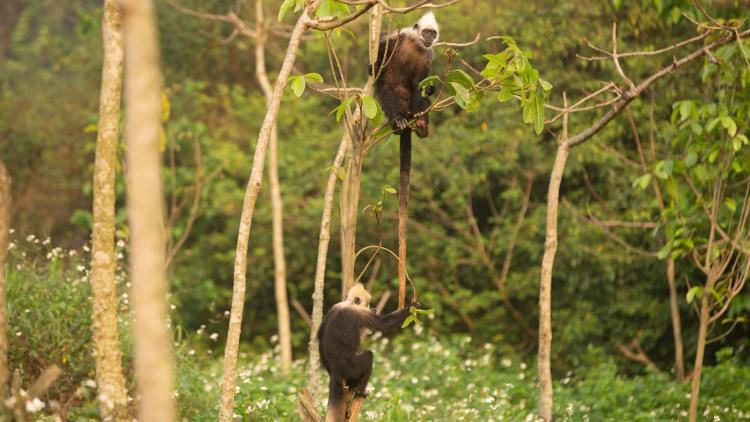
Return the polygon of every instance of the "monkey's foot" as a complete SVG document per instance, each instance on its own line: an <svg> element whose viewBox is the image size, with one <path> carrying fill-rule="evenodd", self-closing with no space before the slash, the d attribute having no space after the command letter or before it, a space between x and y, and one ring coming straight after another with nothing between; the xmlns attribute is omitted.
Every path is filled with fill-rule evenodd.
<svg viewBox="0 0 750 422"><path fill-rule="evenodd" d="M429 133L429 129L427 120L425 119L420 119L415 122L415 133L416 133L418 137L423 138L427 137Z"/></svg>
<svg viewBox="0 0 750 422"><path fill-rule="evenodd" d="M395 119L391 123L394 130L399 132L409 127L408 120L405 118L400 117Z"/></svg>

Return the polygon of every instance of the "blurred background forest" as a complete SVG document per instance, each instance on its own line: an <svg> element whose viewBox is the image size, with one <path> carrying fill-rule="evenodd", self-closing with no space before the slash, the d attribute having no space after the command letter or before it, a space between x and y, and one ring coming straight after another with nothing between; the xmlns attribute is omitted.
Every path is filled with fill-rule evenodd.
<svg viewBox="0 0 750 422"><path fill-rule="evenodd" d="M686 405L684 385L676 384L657 398L647 392L674 377L674 340L664 256L665 235L659 207L651 189L641 187L643 172L634 133L645 143L653 132L659 158L670 156L679 135L672 111L677 101L711 98L723 83L706 75L702 60L661 81L593 139L571 153L561 189L558 251L553 282L553 374L564 383L555 409L572 420L679 420ZM375 362L418 377L430 373L428 345L454 350L457 367L481 365L485 344L492 348L493 366L509 373L456 381L454 394L465 384L518 383L509 399L517 409L508 420L520 420L533 406L533 381L524 377L535 356L540 261L544 250L547 185L557 144L550 130L537 137L521 120L521 110L490 101L472 113L456 107L432 115L434 134L414 142L410 216L409 269L423 303L436 311L418 335L425 351L413 351L407 334L385 349L393 363ZM56 387L68 418L88 418L79 385L94 374L88 348L88 294L86 258L91 229L92 180L101 71L101 2L91 0L49 1L4 0L0 7L0 152L14 181L8 291L11 323L10 364L32 378L51 362L66 364L66 382ZM232 25L188 15L161 1L157 3L163 77L164 169L169 240L174 256L168 270L178 363L181 412L191 421L213 413L215 387L208 388L225 337L232 289L232 269L240 210L257 134L265 112L265 100L254 74L253 40L232 35ZM534 67L555 86L549 102L562 104L562 93L593 92L617 75L609 62L580 60L577 55L592 55L584 40L609 46L612 21L618 22L621 51L653 50L696 35L695 27L680 14L692 7L688 0L601 1L465 0L436 12L443 40L461 42L493 35L509 35L533 54ZM342 129L331 114L338 100L309 90L299 99L287 88L277 123L289 300L310 313L323 190ZM248 258L248 286L242 337L243 358L262 366L276 343L271 212L267 179L257 205ZM750 324L750 295L747 288L733 300L727 316L736 322L732 332L707 346L706 403L715 403L724 420L750 419ZM397 196L383 191L398 184L398 144L395 139L374 146L364 163L361 208L384 199L383 215L378 223L371 213L360 213L357 246L379 243L397 249ZM674 262L687 373L694 359L699 320L694 306L685 299L691 285L702 282L704 275L683 255ZM333 38L351 85L361 85L367 78L367 21L355 21ZM332 80L324 40L308 33L300 48L293 73L317 72ZM326 308L340 298L339 221L335 205L326 284ZM242 389L240 404L271 420L293 414L291 404L257 404L270 394L259 385ZM178 0L183 7L221 14L234 10L250 22L254 11L242 1ZM417 420L430 401L417 405L405 394L376 411L395 420ZM629 77L639 81L673 60L669 55L630 58L625 65ZM382 255L372 289L374 299L397 287L397 265ZM292 336L295 359L306 357L309 328L300 312L292 311ZM719 18L747 19L750 6L746 1L715 1L707 6ZM273 80L289 41L271 34L267 50L267 67ZM128 240L123 172L117 169L118 239ZM390 379L393 391L408 391L410 380L376 367L374 378ZM485 44L461 49L461 57L481 69ZM289 394L288 385L273 379L275 370L254 368L249 376L280 384L276 394ZM750 71L738 65L744 95L734 92L750 109ZM418 15L393 16L392 26L410 25ZM589 125L593 117L571 119L571 132ZM281 2L267 1L265 13L274 18ZM398 369L398 354L408 352L412 363ZM438 54L433 68L445 69L448 59ZM746 134L750 119L746 113L737 130ZM710 337L723 333L728 326L719 324ZM742 57L736 49L727 60Z"/></svg>

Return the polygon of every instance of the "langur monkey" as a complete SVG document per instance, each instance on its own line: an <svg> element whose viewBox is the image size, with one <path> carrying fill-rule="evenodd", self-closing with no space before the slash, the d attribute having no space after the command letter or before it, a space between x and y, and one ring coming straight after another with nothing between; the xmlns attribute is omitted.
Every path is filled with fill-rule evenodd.
<svg viewBox="0 0 750 422"><path fill-rule="evenodd" d="M361 343L368 334L377 331L384 331L401 325L409 314L408 308L400 309L384 316L374 313L369 307L371 296L360 282L350 288L345 300L334 305L325 316L317 333L321 362L330 377L327 421L343 422L345 418L346 404L347 399L344 395L344 385L357 396L366 397L366 389L373 367L373 352L369 350L361 350Z"/></svg>
<svg viewBox="0 0 750 422"><path fill-rule="evenodd" d="M409 121L415 118L414 130L420 138L427 137L429 120L426 113L419 116L431 106L430 99L424 96L418 84L431 73L433 54L432 47L439 37L438 25L433 12L428 12L412 27L401 29L383 37L379 45L377 62L368 70L377 78L375 82L375 94L394 131L400 134L399 228L399 279L400 283L399 298L399 306L403 305L405 301L406 259L406 247L410 172L411 162L411 135L412 129L409 125ZM434 91L434 86L427 86L424 93L431 96Z"/></svg>

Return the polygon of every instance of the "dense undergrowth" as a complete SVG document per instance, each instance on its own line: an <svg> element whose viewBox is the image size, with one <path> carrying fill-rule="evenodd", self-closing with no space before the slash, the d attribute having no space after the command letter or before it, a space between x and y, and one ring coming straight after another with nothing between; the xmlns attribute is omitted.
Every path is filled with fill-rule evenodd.
<svg viewBox="0 0 750 422"><path fill-rule="evenodd" d="M394 337L373 336L369 343L376 356L375 368L364 410L365 420L382 421L460 420L475 421L534 421L537 390L532 356L521 359L501 345L481 344L466 335L438 336L430 329L430 320L425 325L410 328ZM10 320L10 366L19 371L27 386L47 365L58 364L64 368L65 376L45 398L45 406L40 412L40 420L99 420L95 397L94 368L90 345L90 291L85 250L67 251L51 246L48 241L30 237L11 246L8 285ZM602 349L591 346L579 360L586 363L566 374L558 374L555 389L555 412L562 421L661 421L684 420L690 386L673 382L670 373L648 373L633 377L623 376L611 355ZM304 350L297 350L298 357L288 378L280 374L274 349L245 345L241 354L236 411L238 420L296 420L296 396L305 383ZM178 374L176 395L183 421L211 421L216 419L221 367L221 343L219 334L204 328L191 332L175 327L175 350ZM725 349L718 355L718 365L707 368L703 378L701 404L703 420L718 421L750 420L750 366L740 364L744 350ZM116 279L120 288L121 332L126 360L125 364L131 380L131 340L128 334L128 306L127 283L121 268Z"/></svg>

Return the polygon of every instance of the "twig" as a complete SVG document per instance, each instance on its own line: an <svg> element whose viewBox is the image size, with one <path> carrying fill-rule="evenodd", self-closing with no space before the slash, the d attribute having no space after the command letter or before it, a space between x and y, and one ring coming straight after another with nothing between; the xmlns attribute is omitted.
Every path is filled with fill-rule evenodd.
<svg viewBox="0 0 750 422"><path fill-rule="evenodd" d="M617 344L617 349L628 359L641 363L645 365L656 372L660 372L658 367L656 365L648 356L642 348L639 341L638 337L633 338L633 339L628 347L622 344Z"/></svg>
<svg viewBox="0 0 750 422"><path fill-rule="evenodd" d="M297 299L293 299L290 303L298 313L301 316L308 326L311 326L312 321L310 316L308 312L306 311L304 307Z"/></svg>
<svg viewBox="0 0 750 422"><path fill-rule="evenodd" d="M635 89L635 85L631 79L627 77L620 65L618 56L617 51L617 23L613 21L612 28L612 58L616 69L620 76L627 84L631 90Z"/></svg>
<svg viewBox="0 0 750 422"><path fill-rule="evenodd" d="M477 33L477 34L474 40L467 42L460 43L458 42L438 42L434 44L433 43L433 47L468 47L474 45L478 43L480 39L481 33Z"/></svg>

